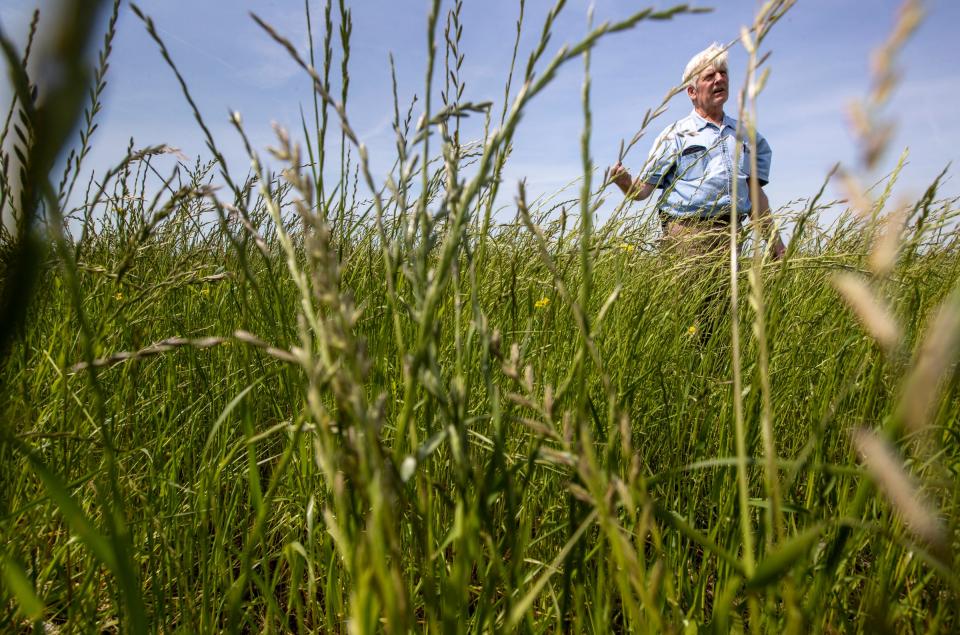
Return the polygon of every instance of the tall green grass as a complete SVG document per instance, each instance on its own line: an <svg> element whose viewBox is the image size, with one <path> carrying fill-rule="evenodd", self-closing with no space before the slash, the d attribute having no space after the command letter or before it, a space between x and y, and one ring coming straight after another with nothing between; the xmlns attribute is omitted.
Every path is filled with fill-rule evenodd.
<svg viewBox="0 0 960 635"><path fill-rule="evenodd" d="M0 622L4 630L176 632L573 631L613 632L846 631L948 632L958 628L958 381L955 358L960 310L956 200L938 200L939 177L917 203L898 209L887 200L899 169L872 189L853 190L855 206L817 196L779 211L794 227L787 259L772 263L755 250L728 261L670 259L658 251L652 222L620 211L600 225L593 218L603 188L590 156L589 50L600 37L650 19L683 18L688 8L641 12L620 23L602 25L549 59L551 25L566 3L559 1L539 26L520 3L517 34L534 27L543 35L524 65L512 65L502 105L467 102L463 92L460 1L447 8L433 2L427 27L430 52L420 124L414 107L395 103L396 164L384 178L373 174L346 111L352 26L347 6L326 2L320 49L300 53L266 23L260 24L301 63L317 98L300 142L278 127L272 170L247 143L253 171L242 180L230 174L201 113L193 108L213 158L156 178L165 146L130 151L75 210L65 209L83 150L56 189L44 172L22 176L43 198L4 203L19 223L4 239L4 298L41 281L21 321L8 301L4 321ZM584 60L583 179L572 188L530 201L521 183L509 218L494 213L512 137L525 107L564 64ZM42 138L22 69L18 97L21 155L57 153L66 140ZM790 3L766 6L747 38L754 80L762 38ZM478 144L460 139L460 119L465 115L484 118L486 133ZM82 145L89 145L102 88L91 92ZM114 18L94 77L105 82ZM173 70L177 70L151 20L136 10Z"/></svg>

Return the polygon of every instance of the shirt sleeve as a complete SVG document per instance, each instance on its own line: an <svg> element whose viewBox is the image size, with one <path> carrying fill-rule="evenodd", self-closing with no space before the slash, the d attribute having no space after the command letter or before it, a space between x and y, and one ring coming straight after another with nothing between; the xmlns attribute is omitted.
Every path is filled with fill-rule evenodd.
<svg viewBox="0 0 960 635"><path fill-rule="evenodd" d="M765 186L769 181L772 155L772 151L770 146L764 137L758 133L757 136L757 175L760 186Z"/></svg>
<svg viewBox="0 0 960 635"><path fill-rule="evenodd" d="M676 137L671 126L659 135L655 141L641 173L643 182L653 184L660 188L664 188L669 185L667 177L675 165L677 155L676 148Z"/></svg>

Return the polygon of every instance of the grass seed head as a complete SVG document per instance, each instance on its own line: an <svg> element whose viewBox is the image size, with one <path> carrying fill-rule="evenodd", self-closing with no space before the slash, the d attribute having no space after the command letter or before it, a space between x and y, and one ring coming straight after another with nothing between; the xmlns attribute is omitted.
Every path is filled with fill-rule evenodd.
<svg viewBox="0 0 960 635"><path fill-rule="evenodd" d="M900 329L889 307L872 291L863 278L857 275L848 273L837 273L832 278L832 283L869 333L884 348L889 351L893 350L900 344Z"/></svg>
<svg viewBox="0 0 960 635"><path fill-rule="evenodd" d="M946 544L944 528L935 511L922 495L914 481L906 471L901 461L892 448L873 431L865 428L857 428L852 432L853 442L870 475L900 515L910 532L927 543L940 547Z"/></svg>
<svg viewBox="0 0 960 635"><path fill-rule="evenodd" d="M960 304L955 297L942 305L935 316L917 353L915 362L905 382L899 408L902 418L911 430L919 431L925 428L936 400L938 389L951 364L955 361L960 340Z"/></svg>
<svg viewBox="0 0 960 635"><path fill-rule="evenodd" d="M882 222L881 235L875 243L868 261L870 268L875 275L882 277L889 275L895 264L900 245L902 233L908 210L905 206L901 206L894 212L886 216Z"/></svg>

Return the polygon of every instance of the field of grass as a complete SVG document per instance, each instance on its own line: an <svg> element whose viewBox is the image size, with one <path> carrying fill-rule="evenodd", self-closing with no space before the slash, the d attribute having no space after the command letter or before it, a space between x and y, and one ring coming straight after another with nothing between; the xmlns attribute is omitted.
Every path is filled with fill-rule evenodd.
<svg viewBox="0 0 960 635"><path fill-rule="evenodd" d="M459 102L457 7L430 15L445 103L429 105L421 127L397 105L397 163L390 177L371 175L329 78L334 44L349 58L349 28L339 41L334 23L350 24L344 5L326 5L316 67L302 54L317 91L316 118L302 149L281 129L272 155L284 170L272 174L251 148L252 173L242 180L225 173L211 137L212 161L185 165L169 181L152 170L161 147L129 153L76 210L65 209L71 178L47 177L55 155L69 140L43 117L75 117L88 141L100 94L62 86L68 107L18 106L11 117L27 161L18 198L4 179L4 228L0 456L0 630L18 632L729 632L953 632L960 628L960 393L956 354L960 327L960 247L956 232L957 201L937 198L937 180L921 199L901 210L888 201L896 173L861 193L859 210L815 196L777 212L794 223L787 257L775 263L748 241L738 260L682 260L657 251L655 222L621 213L594 227L592 209L607 191L584 151L584 178L568 190L530 201L523 190L502 193L499 178L520 113L561 63L585 63L584 138L589 139L589 48L603 33L679 12L647 13L596 32L550 59L545 38L524 69L519 56L509 107ZM466 110L489 121L482 144L460 144L458 114ZM758 17L757 45L789 1ZM340 165L339 180L323 182L319 157ZM112 34L108 32L94 85L102 82ZM29 77L13 74L20 96L28 100ZM92 33L74 22L75 46Z"/></svg>

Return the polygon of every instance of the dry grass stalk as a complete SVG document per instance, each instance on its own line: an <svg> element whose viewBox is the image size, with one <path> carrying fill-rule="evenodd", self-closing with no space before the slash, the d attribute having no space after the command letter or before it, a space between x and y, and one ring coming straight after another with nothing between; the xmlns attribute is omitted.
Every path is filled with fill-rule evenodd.
<svg viewBox="0 0 960 635"><path fill-rule="evenodd" d="M114 353L108 356L95 359L91 362L80 362L70 367L70 372L75 373L91 367L95 368L112 366L116 364L145 357L156 355L181 347L207 348L221 344L228 340L221 337L208 337L192 339L177 337L170 337L152 344L137 351L126 351Z"/></svg>
<svg viewBox="0 0 960 635"><path fill-rule="evenodd" d="M871 64L874 75L874 83L870 97L871 101L878 103L885 102L896 83L898 75L894 67L894 60L897 53L921 23L923 16L922 6L920 0L906 0L899 10L897 22L891 35L882 47L875 51L871 60Z"/></svg>
<svg viewBox="0 0 960 635"><path fill-rule="evenodd" d="M867 169L874 169L884 152L893 133L892 123L880 119L877 114L887 101L898 80L898 74L894 68L895 58L906 42L920 24L923 15L920 0L906 0L900 7L897 21L892 32L885 42L874 54L872 61L872 87L870 93L864 101L851 104L848 111L853 128L860 140L863 162Z"/></svg>

